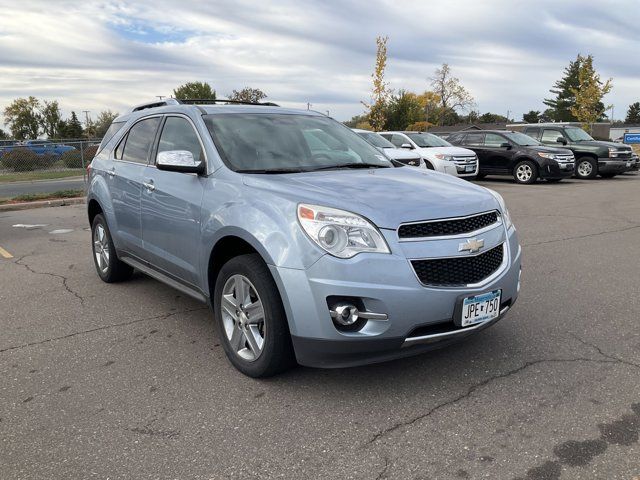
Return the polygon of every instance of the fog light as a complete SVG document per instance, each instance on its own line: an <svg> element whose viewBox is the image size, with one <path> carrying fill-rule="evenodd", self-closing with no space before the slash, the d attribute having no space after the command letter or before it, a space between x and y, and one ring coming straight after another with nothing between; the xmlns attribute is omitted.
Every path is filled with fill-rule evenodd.
<svg viewBox="0 0 640 480"><path fill-rule="evenodd" d="M359 318L359 310L355 305L347 303L340 303L335 306L333 311L331 312L333 320L337 323L344 326L349 326L354 324Z"/></svg>

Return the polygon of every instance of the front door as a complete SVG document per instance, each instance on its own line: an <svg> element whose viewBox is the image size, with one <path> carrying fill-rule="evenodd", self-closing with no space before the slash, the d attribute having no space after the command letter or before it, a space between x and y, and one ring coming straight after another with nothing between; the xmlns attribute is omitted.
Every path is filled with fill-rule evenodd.
<svg viewBox="0 0 640 480"><path fill-rule="evenodd" d="M155 166L155 158L159 152L179 150L191 152L195 160L205 160L203 147L197 132L189 119L182 116L167 116L164 122L153 161L145 170L143 176L142 201L142 222L144 258L153 265L172 277L190 285L198 285L201 231L201 207L204 188L205 177L194 174L158 170Z"/></svg>

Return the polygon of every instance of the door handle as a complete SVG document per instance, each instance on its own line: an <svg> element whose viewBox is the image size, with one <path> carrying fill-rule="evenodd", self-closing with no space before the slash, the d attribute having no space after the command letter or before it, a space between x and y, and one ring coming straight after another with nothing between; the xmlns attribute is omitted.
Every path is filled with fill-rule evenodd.
<svg viewBox="0 0 640 480"><path fill-rule="evenodd" d="M143 182L143 186L149 191L151 191L155 190L155 187L153 183L153 180L149 180L148 182Z"/></svg>
<svg viewBox="0 0 640 480"><path fill-rule="evenodd" d="M115 175L115 167L112 167L111 169L106 172L110 177L114 177Z"/></svg>

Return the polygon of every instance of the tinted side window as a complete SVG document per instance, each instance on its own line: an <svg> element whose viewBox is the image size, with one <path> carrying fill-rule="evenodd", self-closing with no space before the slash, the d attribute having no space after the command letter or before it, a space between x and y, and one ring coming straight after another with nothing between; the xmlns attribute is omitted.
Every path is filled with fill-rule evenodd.
<svg viewBox="0 0 640 480"><path fill-rule="evenodd" d="M125 124L127 122L113 122L105 133L101 142L98 148L98 151L102 150L102 149Z"/></svg>
<svg viewBox="0 0 640 480"><path fill-rule="evenodd" d="M201 145L197 134L191 124L186 119L179 117L168 117L163 127L158 146L158 153L166 151L181 150L191 152L195 161L198 162L203 160L203 154Z"/></svg>
<svg viewBox="0 0 640 480"><path fill-rule="evenodd" d="M503 143L507 143L507 140L501 136L496 134L491 133L487 133L485 137L484 145L490 147L500 147Z"/></svg>
<svg viewBox="0 0 640 480"><path fill-rule="evenodd" d="M557 143L557 139L563 135L557 130L553 130L545 129L542 134L541 141L541 142L548 143Z"/></svg>
<svg viewBox="0 0 640 480"><path fill-rule="evenodd" d="M486 136L482 133L469 133L465 138L464 143L465 145L476 146L483 146L484 142L484 136Z"/></svg>
<svg viewBox="0 0 640 480"><path fill-rule="evenodd" d="M540 128L526 128L523 133L532 137L539 140L540 136Z"/></svg>
<svg viewBox="0 0 640 480"><path fill-rule="evenodd" d="M148 159L150 148L153 143L158 126L160 121L160 117L155 117L140 121L131 128L124 143L124 149L122 155L122 160L132 162L146 164Z"/></svg>

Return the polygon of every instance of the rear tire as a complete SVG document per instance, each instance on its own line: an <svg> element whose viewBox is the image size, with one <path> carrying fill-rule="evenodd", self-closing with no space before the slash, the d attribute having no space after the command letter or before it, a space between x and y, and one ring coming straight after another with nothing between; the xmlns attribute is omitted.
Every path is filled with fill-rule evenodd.
<svg viewBox="0 0 640 480"><path fill-rule="evenodd" d="M102 280L107 283L113 283L123 281L129 279L134 271L132 267L119 260L107 223L102 214L97 214L93 221L91 229L92 236L93 258L97 273Z"/></svg>
<svg viewBox="0 0 640 480"><path fill-rule="evenodd" d="M595 178L598 174L598 169L596 160L590 157L581 157L577 159L575 170L575 174L576 178L583 179L591 179Z"/></svg>
<svg viewBox="0 0 640 480"><path fill-rule="evenodd" d="M228 359L239 371L248 376L256 378L268 377L282 372L294 366L295 359L285 311L277 287L267 266L258 254L247 254L232 258L221 269L216 280L213 298L213 303L216 329Z"/></svg>
<svg viewBox="0 0 640 480"><path fill-rule="evenodd" d="M514 168L513 172L513 176L516 182L522 184L532 184L536 182L538 177L538 170L537 166L533 161L529 160L524 160L517 163Z"/></svg>

